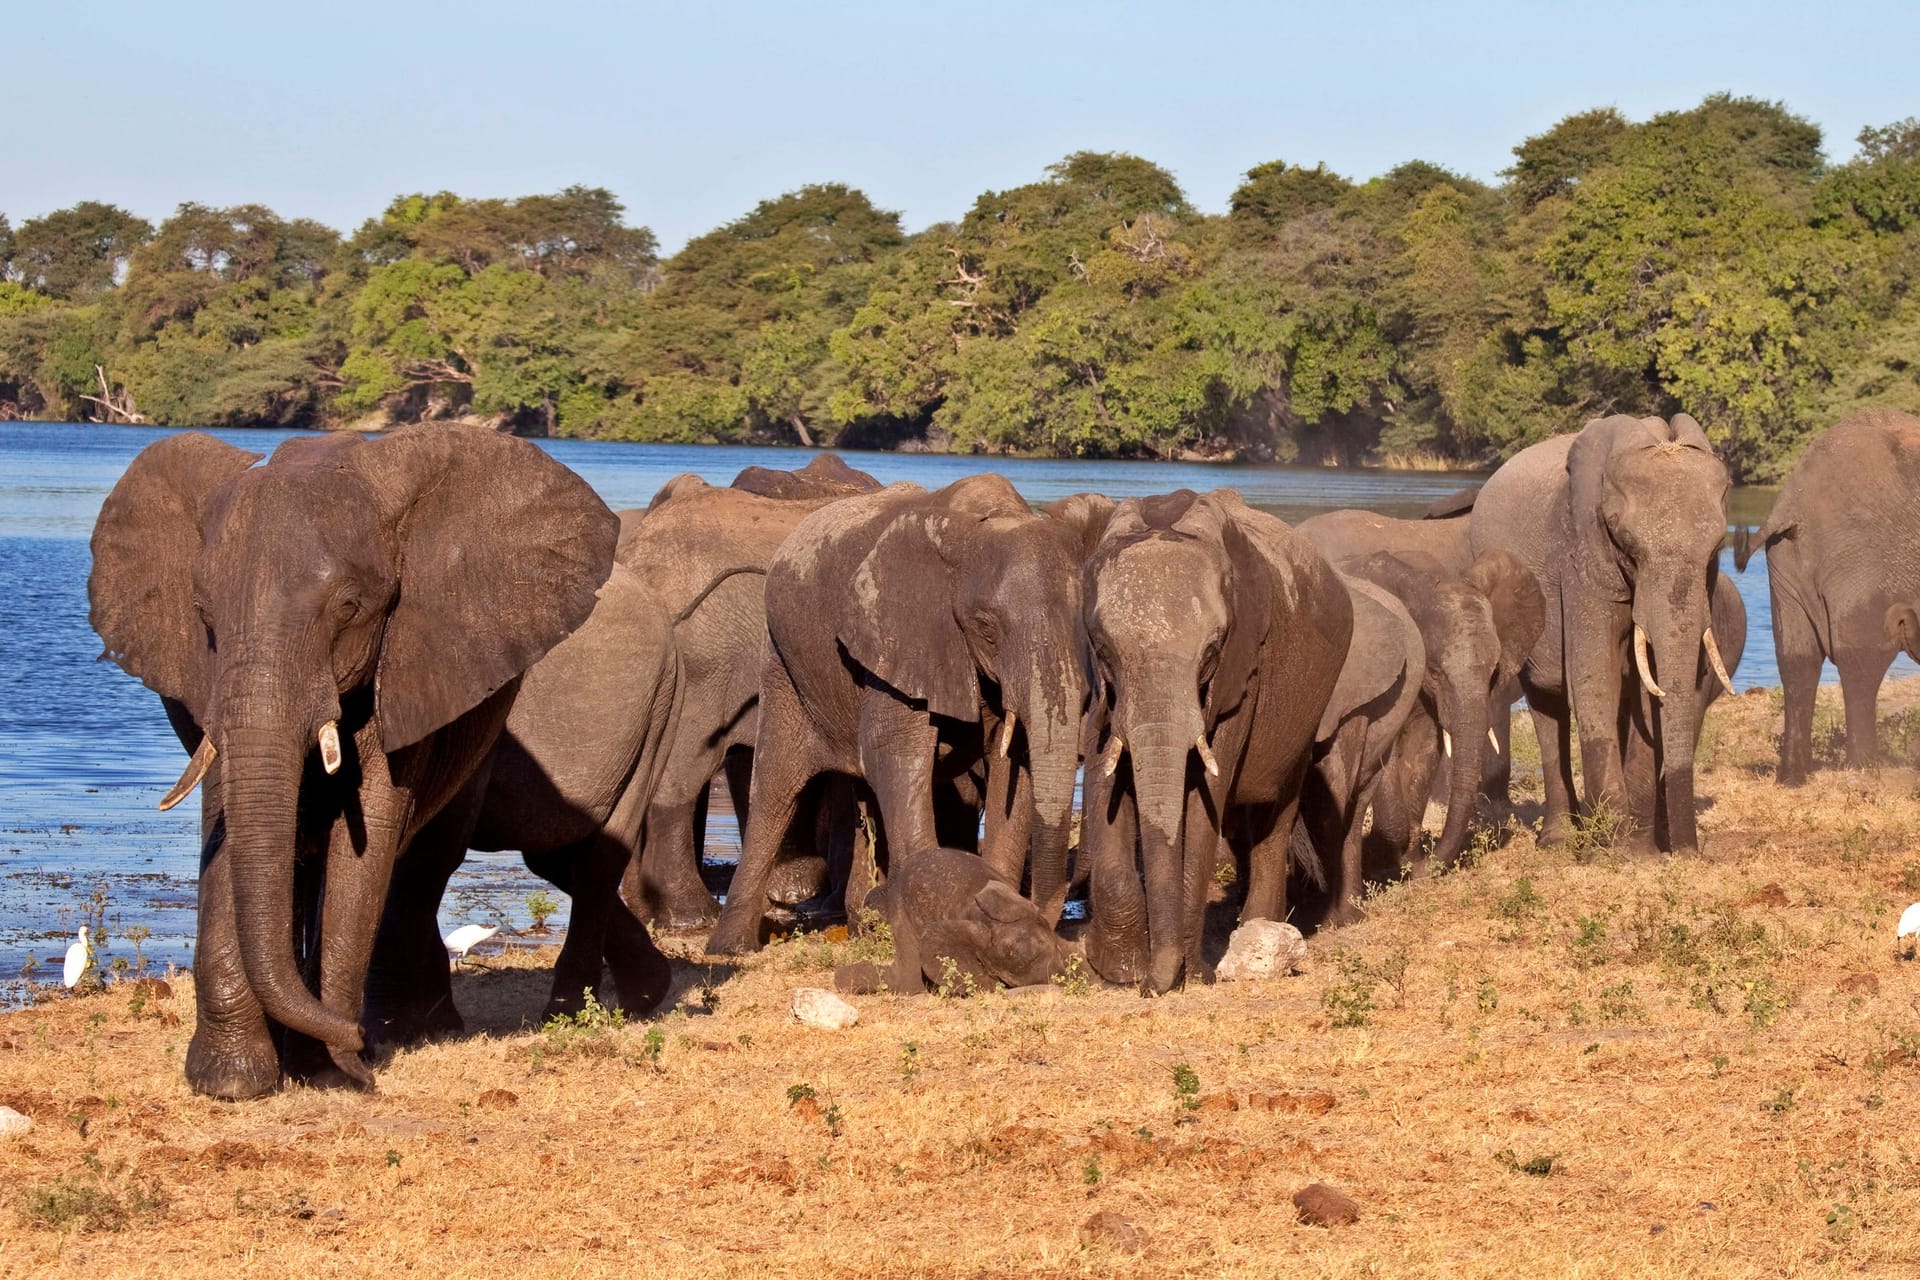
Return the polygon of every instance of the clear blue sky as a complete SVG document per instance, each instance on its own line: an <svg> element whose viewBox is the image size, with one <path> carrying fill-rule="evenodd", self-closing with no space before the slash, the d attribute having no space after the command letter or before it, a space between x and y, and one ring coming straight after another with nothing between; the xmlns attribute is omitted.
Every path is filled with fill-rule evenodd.
<svg viewBox="0 0 1920 1280"><path fill-rule="evenodd" d="M500 3L217 3L212 0L21 0L9 9L0 209L15 221L93 197L159 220L185 199L221 205L252 200L349 230L403 191L515 196L580 183L610 187L668 249L804 182L845 181L903 214L909 230L962 215L979 192L1034 180L1048 163L1075 149L1134 151L1171 169L1202 209L1219 210L1248 166L1279 157L1365 178L1413 157L1492 179L1516 142L1574 111L1610 104L1636 120L1722 90L1780 100L1825 128L1830 158L1850 156L1858 128L1920 113L1920 2L1506 3L1035 3Z"/></svg>

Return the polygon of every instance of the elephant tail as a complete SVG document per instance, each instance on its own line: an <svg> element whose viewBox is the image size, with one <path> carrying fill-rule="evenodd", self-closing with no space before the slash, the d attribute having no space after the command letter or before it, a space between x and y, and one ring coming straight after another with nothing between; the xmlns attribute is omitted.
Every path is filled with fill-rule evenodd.
<svg viewBox="0 0 1920 1280"><path fill-rule="evenodd" d="M1303 874L1308 883L1318 890L1324 890L1329 886L1324 863L1303 822L1296 822L1290 841L1290 854L1292 867Z"/></svg>
<svg viewBox="0 0 1920 1280"><path fill-rule="evenodd" d="M742 564L730 567L718 572L706 585L674 618L675 626L684 622L694 614L714 591L727 580L735 576L747 574L756 574L764 576L769 571L765 565Z"/></svg>

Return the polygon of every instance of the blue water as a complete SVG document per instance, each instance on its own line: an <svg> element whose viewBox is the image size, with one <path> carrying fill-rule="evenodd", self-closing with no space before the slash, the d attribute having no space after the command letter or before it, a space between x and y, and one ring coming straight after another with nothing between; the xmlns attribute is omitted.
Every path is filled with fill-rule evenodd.
<svg viewBox="0 0 1920 1280"><path fill-rule="evenodd" d="M135 961L125 929L143 925L153 933L139 948L149 965L190 964L199 812L195 803L161 815L156 804L185 762L155 697L112 664L95 661L101 645L87 623L88 538L103 498L137 451L166 432L154 429L48 424L0 424L0 746L0 984L13 980L31 956L41 961L40 980L56 973L87 898L104 888L110 940L104 960ZM998 470L1035 504L1088 489L1123 498L1181 488L1237 487L1250 504L1291 520L1340 506L1411 516L1473 478L1447 473L1065 460L1017 460L905 454L848 454L849 461L885 482L908 479L933 488L981 470ZM745 465L803 466L811 451L553 441L543 447L582 475L615 508L645 505L666 480L686 471L725 484ZM515 929L528 924L525 896L540 886L510 853L472 857L452 885L442 923L496 919ZM1734 679L1738 687L1775 684L1764 557L1756 557L1746 575L1733 575L1748 605L1750 645ZM266 452L295 432L216 432L240 447ZM1768 493L1736 493L1735 518L1751 524L1764 517ZM710 826L710 852L730 857L731 820Z"/></svg>

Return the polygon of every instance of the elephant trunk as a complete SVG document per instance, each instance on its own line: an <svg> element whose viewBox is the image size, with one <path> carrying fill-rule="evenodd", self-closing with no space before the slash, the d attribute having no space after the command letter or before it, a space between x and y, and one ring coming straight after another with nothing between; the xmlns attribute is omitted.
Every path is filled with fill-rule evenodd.
<svg viewBox="0 0 1920 1280"><path fill-rule="evenodd" d="M238 676L242 695L226 699L220 727L227 838L241 964L249 985L267 1015L289 1029L342 1049L359 1050L363 1041L358 1023L326 1008L303 982L293 944L293 887L299 793L306 756L325 717L309 718L291 706L280 670L268 667ZM257 707L273 708L261 715Z"/></svg>
<svg viewBox="0 0 1920 1280"><path fill-rule="evenodd" d="M1488 753L1494 749L1489 738L1489 706L1486 697L1474 694L1472 682L1459 682L1456 693L1440 701L1441 722L1453 743L1445 825L1433 853L1442 865L1451 865L1465 845Z"/></svg>
<svg viewBox="0 0 1920 1280"><path fill-rule="evenodd" d="M1068 886L1067 874L1080 736L1077 708L1049 707L1040 702L1024 717L1034 817L1031 838L1031 897L1050 918L1056 919L1063 908Z"/></svg>
<svg viewBox="0 0 1920 1280"><path fill-rule="evenodd" d="M1172 989L1181 977L1184 960L1188 872L1183 832L1189 764L1197 735L1185 722L1131 724L1126 747L1132 758L1135 797L1139 820L1142 860L1145 867L1148 939L1147 991L1157 995Z"/></svg>
<svg viewBox="0 0 1920 1280"><path fill-rule="evenodd" d="M1694 797L1694 757L1698 723L1697 672L1701 660L1703 636L1710 623L1704 584L1689 591L1671 592L1656 586L1649 597L1673 604L1670 612L1662 608L1648 623L1635 619L1646 631L1662 693L1651 708L1657 725L1658 773L1656 785L1665 804L1669 849L1678 853L1697 849Z"/></svg>

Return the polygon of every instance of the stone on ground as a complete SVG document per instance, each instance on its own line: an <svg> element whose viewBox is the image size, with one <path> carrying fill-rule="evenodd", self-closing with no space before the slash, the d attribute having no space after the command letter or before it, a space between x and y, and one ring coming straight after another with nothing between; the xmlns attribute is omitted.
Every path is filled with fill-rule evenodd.
<svg viewBox="0 0 1920 1280"><path fill-rule="evenodd" d="M842 1029L854 1025L858 1019L858 1010L830 990L806 987L796 989L792 997L791 1008L793 1015L804 1024L831 1030Z"/></svg>
<svg viewBox="0 0 1920 1280"><path fill-rule="evenodd" d="M1283 976L1294 971L1305 957L1306 948L1303 936L1297 928L1287 923L1256 919L1247 922L1234 930L1226 953L1216 970L1216 977L1225 982Z"/></svg>

